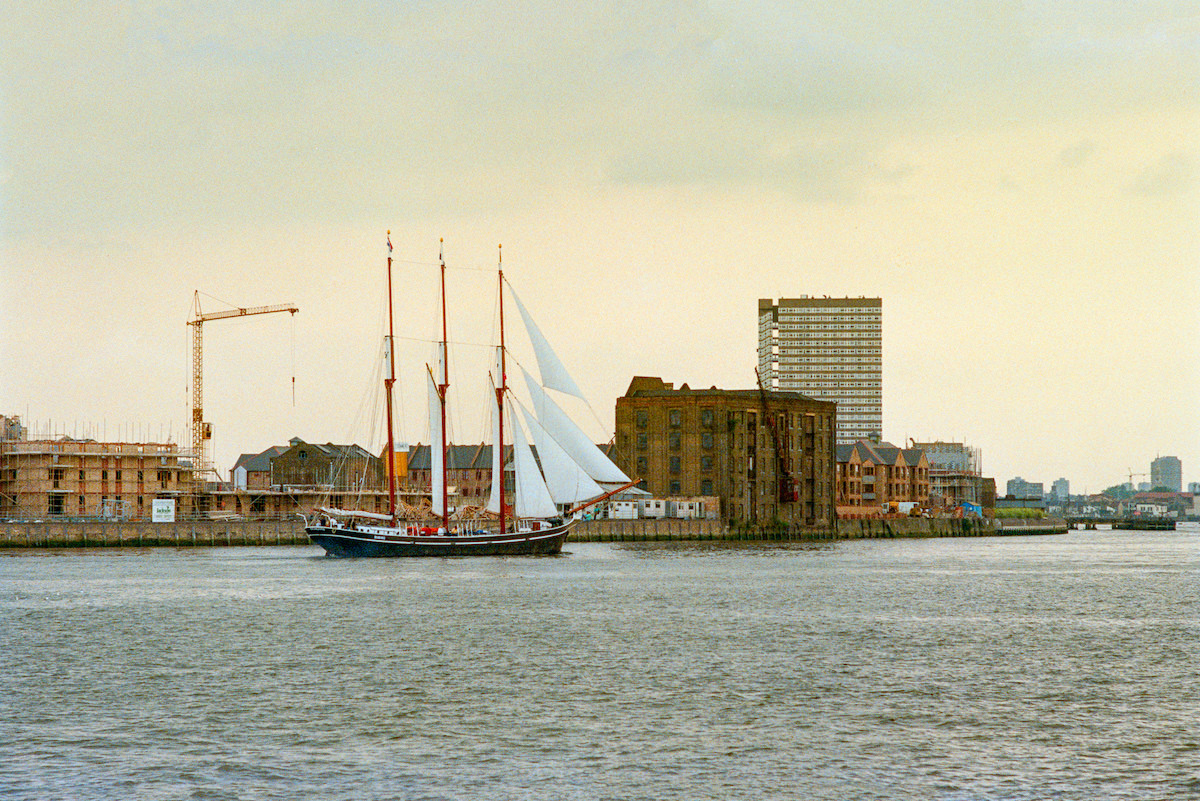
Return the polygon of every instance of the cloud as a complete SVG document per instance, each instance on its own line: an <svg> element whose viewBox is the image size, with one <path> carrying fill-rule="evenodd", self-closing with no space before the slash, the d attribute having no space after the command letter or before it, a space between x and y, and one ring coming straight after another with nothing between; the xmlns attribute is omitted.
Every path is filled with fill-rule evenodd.
<svg viewBox="0 0 1200 801"><path fill-rule="evenodd" d="M1083 165L1095 150L1096 144L1089 140L1085 140L1079 142L1060 151L1058 158L1059 165L1069 168L1077 168Z"/></svg>
<svg viewBox="0 0 1200 801"><path fill-rule="evenodd" d="M1198 37L1183 9L1167 4L1097 10L1048 2L1019 5L998 0L962 7L930 2L770 3L730 0L705 5L664 0L647 5L467 2L405 4L316 2L297 8L254 2L223 6L218 14L202 3L152 5L64 4L59 11L17 7L0 37L0 92L4 113L0 166L6 234L42 235L55 228L172 227L189 220L334 220L535 201L559 182L586 180L672 185L762 185L803 199L854 203L895 170L888 148L913 132L998 124L1015 118L1114 108L1132 102L1196 103Z"/></svg>
<svg viewBox="0 0 1200 801"><path fill-rule="evenodd" d="M1157 196L1168 196L1181 194L1194 186L1197 174L1195 164L1185 153L1173 152L1163 156L1153 164L1148 166L1126 186L1126 191L1130 194L1152 197Z"/></svg>

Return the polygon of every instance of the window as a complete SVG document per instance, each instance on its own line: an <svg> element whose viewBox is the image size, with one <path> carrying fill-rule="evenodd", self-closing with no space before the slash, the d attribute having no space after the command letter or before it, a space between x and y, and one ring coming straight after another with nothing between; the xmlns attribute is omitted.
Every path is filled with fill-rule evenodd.
<svg viewBox="0 0 1200 801"><path fill-rule="evenodd" d="M681 424L681 410L677 409L670 409L668 415L669 423L670 427L679 427Z"/></svg>
<svg viewBox="0 0 1200 801"><path fill-rule="evenodd" d="M85 471L83 470L79 470L79 480L81 481L85 480Z"/></svg>
<svg viewBox="0 0 1200 801"><path fill-rule="evenodd" d="M701 447L705 449L711 449L713 446L713 436L711 432L701 432Z"/></svg>
<svg viewBox="0 0 1200 801"><path fill-rule="evenodd" d="M669 469L671 473L676 474L680 472L680 466L681 462L680 457L676 456L671 456L669 462Z"/></svg>
<svg viewBox="0 0 1200 801"><path fill-rule="evenodd" d="M635 420L637 428L645 428L648 424L648 410L644 409L637 409L635 412Z"/></svg>
<svg viewBox="0 0 1200 801"><path fill-rule="evenodd" d="M681 433L677 431L671 431L669 434L669 446L671 450L679 450L681 446Z"/></svg>
<svg viewBox="0 0 1200 801"><path fill-rule="evenodd" d="M712 468L712 457L706 455L701 457L701 469L704 471L710 471Z"/></svg>
<svg viewBox="0 0 1200 801"><path fill-rule="evenodd" d="M142 482L144 479L143 472L144 471L141 470L137 471L137 478L138 482Z"/></svg>
<svg viewBox="0 0 1200 801"><path fill-rule="evenodd" d="M638 475L643 476L647 473L647 458L643 456L638 456L636 462Z"/></svg>
<svg viewBox="0 0 1200 801"><path fill-rule="evenodd" d="M639 432L637 435L637 446L639 450L646 450L648 443L647 438L647 434L643 432Z"/></svg>
<svg viewBox="0 0 1200 801"><path fill-rule="evenodd" d="M711 427L714 422L714 413L712 408L705 408L701 410L701 425L705 427Z"/></svg>
<svg viewBox="0 0 1200 801"><path fill-rule="evenodd" d="M709 478L701 481L701 495L707 496L711 496L714 494L713 489L713 482Z"/></svg>
<svg viewBox="0 0 1200 801"><path fill-rule="evenodd" d="M681 495L681 484L678 480L674 480L670 482L670 487L669 492L673 495Z"/></svg>
<svg viewBox="0 0 1200 801"><path fill-rule="evenodd" d="M115 473L115 480L118 481L118 482L122 480L122 471L120 470L116 470Z"/></svg>

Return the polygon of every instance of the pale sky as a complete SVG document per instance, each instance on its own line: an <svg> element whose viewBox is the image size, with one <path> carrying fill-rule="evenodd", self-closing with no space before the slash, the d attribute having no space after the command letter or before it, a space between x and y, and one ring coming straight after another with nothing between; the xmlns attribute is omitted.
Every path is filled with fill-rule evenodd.
<svg viewBox="0 0 1200 801"><path fill-rule="evenodd" d="M371 386L382 323L385 230L396 246L400 335L432 337L438 239L444 237L453 319L455 389L482 387L498 242L508 276L589 397L597 439L611 435L614 403L635 374L698 387L753 387L758 298L879 295L884 309L884 437L957 440L981 448L985 475L1046 482L1068 477L1073 492L1096 491L1147 470L1155 455L1179 455L1186 481L1200 481L1200 18L1195 2L672 2L575 4L539 2L271 3L249 2L9 3L0 41L0 410L67 434L186 441L191 367L187 323L195 289L239 307L294 302L302 311L205 325L205 406L219 467L292 437L379 446ZM401 439L427 442L421 381L428 345L402 344ZM457 441L480 441L482 425L468 414L455 425Z"/></svg>

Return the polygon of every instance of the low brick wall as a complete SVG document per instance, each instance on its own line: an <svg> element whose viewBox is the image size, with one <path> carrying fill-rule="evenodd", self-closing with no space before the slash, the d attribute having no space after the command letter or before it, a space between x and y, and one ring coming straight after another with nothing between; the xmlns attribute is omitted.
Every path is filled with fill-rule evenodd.
<svg viewBox="0 0 1200 801"><path fill-rule="evenodd" d="M754 529L734 526L728 528L717 520L612 520L580 521L572 530L571 540L579 542L682 541L691 540L792 541L947 537L973 537L1006 534L1039 534L1062 533L1068 530L1064 521L1031 521L1026 525L1004 529L991 520L965 519L897 518L866 520L838 520L835 529L798 527Z"/></svg>
<svg viewBox="0 0 1200 801"><path fill-rule="evenodd" d="M721 521L704 519L688 520L666 519L661 520L638 519L634 520L589 520L577 522L571 529L569 541L582 542L607 542L701 540L726 539L726 530Z"/></svg>
<svg viewBox="0 0 1200 801"><path fill-rule="evenodd" d="M901 518L893 519L837 521L836 530L799 527L763 530L726 526L719 520L605 520L579 521L571 530L571 542L621 542L717 540L740 541L790 541L977 536L1063 533L1068 530L1065 520L1004 521L1002 526L988 520ZM190 521L173 523L87 522L46 522L0 523L0 548L251 546L309 544L302 520L277 521Z"/></svg>
<svg viewBox="0 0 1200 801"><path fill-rule="evenodd" d="M1065 519L1057 518L1046 518L1035 520L1013 519L1012 520L1004 519L995 521L997 526L997 534L1017 535L1024 534L1047 534L1066 533L1070 527Z"/></svg>
<svg viewBox="0 0 1200 801"><path fill-rule="evenodd" d="M839 520L837 526L839 539L923 538L930 537L962 537L987 536L997 533L991 520L966 519L905 518L887 519Z"/></svg>
<svg viewBox="0 0 1200 801"><path fill-rule="evenodd" d="M124 522L40 522L0 523L0 548L127 547L173 546L171 547L305 544L309 542L301 519L280 521L189 521L172 523Z"/></svg>

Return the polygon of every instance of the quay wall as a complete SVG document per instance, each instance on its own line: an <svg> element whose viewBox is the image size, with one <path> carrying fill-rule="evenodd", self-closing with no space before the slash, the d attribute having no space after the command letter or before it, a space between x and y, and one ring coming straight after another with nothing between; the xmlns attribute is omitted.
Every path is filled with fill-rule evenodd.
<svg viewBox="0 0 1200 801"><path fill-rule="evenodd" d="M699 541L704 540L745 541L804 541L891 538L950 537L1062 533L1068 530L1065 520L992 521L988 520L902 518L867 520L838 520L835 528L725 526L720 520L603 520L579 521L572 529L571 542ZM139 547L247 546L309 544L302 520L272 521L189 521L170 523L96 521L90 522L0 522L0 548Z"/></svg>
<svg viewBox="0 0 1200 801"><path fill-rule="evenodd" d="M1063 520L997 521L978 519L949 519L898 518L867 520L838 520L835 529L799 527L753 527L726 526L718 520L603 520L581 521L572 529L571 540L581 542L680 541L695 540L766 541L793 541L944 537L970 537L1012 534L1041 534L1064 533L1069 529Z"/></svg>
<svg viewBox="0 0 1200 801"><path fill-rule="evenodd" d="M300 519L267 521L219 521L205 520L162 523L117 521L55 522L0 522L0 548L129 547L167 546L172 547L274 545L307 544L309 540Z"/></svg>

